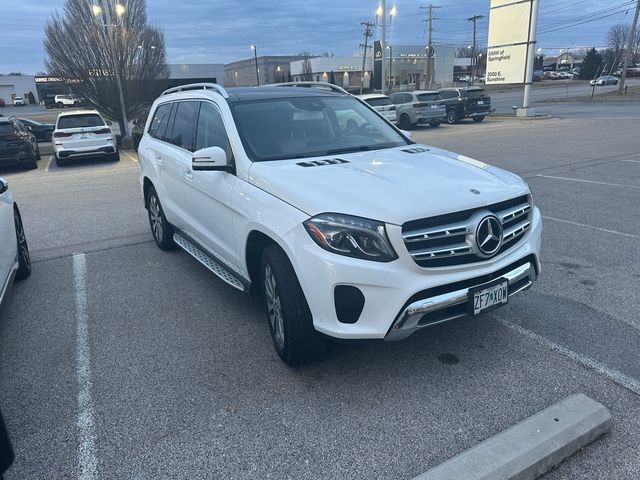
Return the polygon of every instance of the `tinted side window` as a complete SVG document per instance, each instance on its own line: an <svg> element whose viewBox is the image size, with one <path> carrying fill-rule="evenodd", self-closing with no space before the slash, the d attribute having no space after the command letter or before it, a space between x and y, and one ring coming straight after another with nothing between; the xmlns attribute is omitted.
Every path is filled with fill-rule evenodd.
<svg viewBox="0 0 640 480"><path fill-rule="evenodd" d="M178 103L173 124L173 129L168 140L172 144L190 151L194 151L194 130L199 103L195 101L186 101Z"/></svg>
<svg viewBox="0 0 640 480"><path fill-rule="evenodd" d="M227 154L227 159L230 160L232 152L230 144L221 114L216 106L208 102L202 102L198 120L196 135L195 149L198 150L209 147L217 146L223 149Z"/></svg>
<svg viewBox="0 0 640 480"><path fill-rule="evenodd" d="M158 107L155 113L151 123L149 127L148 133L155 138L162 139L163 136L166 130L166 126L168 122L169 114L171 110L171 104L163 104Z"/></svg>

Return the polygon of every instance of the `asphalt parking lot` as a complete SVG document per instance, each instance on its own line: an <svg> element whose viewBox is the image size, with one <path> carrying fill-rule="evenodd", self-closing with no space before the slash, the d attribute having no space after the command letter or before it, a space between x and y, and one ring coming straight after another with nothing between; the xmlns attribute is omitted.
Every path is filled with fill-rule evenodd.
<svg viewBox="0 0 640 480"><path fill-rule="evenodd" d="M37 171L0 170L8 180L21 209L34 263L31 277L17 284L0 320L0 400L16 450L16 463L6 476L8 480L80 478L79 464L92 466L86 478L179 479L210 478L372 479L410 478L572 393L581 392L606 405L614 417L613 431L548 473L544 479L638 478L640 470L640 299L637 288L640 277L640 168L639 111L627 113L628 104L610 104L599 114L576 111L567 117L532 121L494 120L413 131L416 140L455 151L516 172L528 181L544 218L542 277L532 290L511 300L508 306L480 317L438 325L397 343L337 344L327 356L311 365L293 369L284 365L275 354L260 302L230 289L182 251L162 252L153 244L138 184L136 154L124 153L119 163L91 162L59 168L44 154Z"/></svg>

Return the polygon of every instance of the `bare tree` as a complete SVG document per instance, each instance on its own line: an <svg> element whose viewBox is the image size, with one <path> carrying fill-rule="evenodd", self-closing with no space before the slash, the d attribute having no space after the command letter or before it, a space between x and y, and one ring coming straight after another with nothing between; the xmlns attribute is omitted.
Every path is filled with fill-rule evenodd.
<svg viewBox="0 0 640 480"><path fill-rule="evenodd" d="M303 57L301 73L300 77L302 81L309 81L313 80L312 71L312 66L310 60L312 54L306 51L299 54L299 56Z"/></svg>
<svg viewBox="0 0 640 480"><path fill-rule="evenodd" d="M91 3L84 0L65 0L63 14L55 13L45 27L44 47L46 54L45 62L49 75L62 78L74 92L83 96L92 104L110 118L117 119L123 132L123 119L115 76L116 68L120 74L126 114L130 118L140 113L145 104L150 102L165 86L167 75L165 43L163 32L147 25L146 0L127 0L125 15L117 16L115 10L115 2L102 2L103 7L111 9L110 18L118 22L105 27L105 21L109 16L94 16Z"/></svg>
<svg viewBox="0 0 640 480"><path fill-rule="evenodd" d="M615 67L617 68L617 64L621 61L624 50L630 35L631 28L631 24L616 24L616 25L611 26L607 34L607 46L610 51L610 55L616 63ZM632 45L632 56L631 60L633 64L640 61L640 30L637 30Z"/></svg>

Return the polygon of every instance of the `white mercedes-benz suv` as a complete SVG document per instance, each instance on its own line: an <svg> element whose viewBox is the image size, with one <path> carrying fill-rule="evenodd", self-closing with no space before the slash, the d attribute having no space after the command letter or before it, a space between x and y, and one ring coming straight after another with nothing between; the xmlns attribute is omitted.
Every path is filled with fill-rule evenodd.
<svg viewBox="0 0 640 480"><path fill-rule="evenodd" d="M528 185L518 176L467 157L414 142L365 103L333 85L300 83L225 90L216 84L193 84L167 90L153 103L138 150L142 190L154 240L162 250L180 246L228 284L240 290L262 294L276 352L287 364L298 364L319 355L329 338L399 340L422 328L466 315L477 315L506 303L511 296L530 287L538 277L541 225L540 211L534 206ZM358 129L347 128L347 119L358 117Z"/></svg>

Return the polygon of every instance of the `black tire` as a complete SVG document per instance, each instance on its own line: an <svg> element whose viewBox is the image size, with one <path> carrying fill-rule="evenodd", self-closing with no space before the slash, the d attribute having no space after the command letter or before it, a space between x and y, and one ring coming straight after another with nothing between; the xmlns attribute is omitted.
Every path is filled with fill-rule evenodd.
<svg viewBox="0 0 640 480"><path fill-rule="evenodd" d="M439 127L441 123L440 121L432 121L429 123L430 127L435 128Z"/></svg>
<svg viewBox="0 0 640 480"><path fill-rule="evenodd" d="M455 108L450 108L452 109L447 110L447 123L451 125L458 123L459 119L458 113L457 112Z"/></svg>
<svg viewBox="0 0 640 480"><path fill-rule="evenodd" d="M408 115L408 114L404 113L400 115L399 122L398 126L402 129L405 130L409 130L412 128L412 124Z"/></svg>
<svg viewBox="0 0 640 480"><path fill-rule="evenodd" d="M28 246L20 213L17 206L14 209L14 221L15 225L19 267L16 273L16 278L21 279L28 277L31 273L31 264Z"/></svg>
<svg viewBox="0 0 640 480"><path fill-rule="evenodd" d="M485 118L485 116L479 116L477 117L473 117L473 121L478 123L483 121Z"/></svg>
<svg viewBox="0 0 640 480"><path fill-rule="evenodd" d="M109 159L114 162L119 162L120 160L120 155L118 150L116 150L116 152L112 154L110 154Z"/></svg>
<svg viewBox="0 0 640 480"><path fill-rule="evenodd" d="M58 102L57 104L56 102L56 107L60 109L63 109L64 108L64 104L62 102Z"/></svg>
<svg viewBox="0 0 640 480"><path fill-rule="evenodd" d="M41 160L41 154L39 149L39 145L37 145L36 148L36 159L37 161Z"/></svg>
<svg viewBox="0 0 640 480"><path fill-rule="evenodd" d="M59 167L63 167L67 165L67 161L66 159L58 158L56 155L55 159L56 165Z"/></svg>
<svg viewBox="0 0 640 480"><path fill-rule="evenodd" d="M292 366L301 364L309 361L325 352L327 347L327 341L314 329L312 316L301 287L291 264L287 256L281 248L275 245L270 245L263 251L261 263L261 284L268 321L274 346L281 359L287 364Z"/></svg>
<svg viewBox="0 0 640 480"><path fill-rule="evenodd" d="M75 108L79 108L81 105L79 101L75 101L73 105L74 105Z"/></svg>
<svg viewBox="0 0 640 480"><path fill-rule="evenodd" d="M148 216L153 238L157 246L163 250L171 250L175 248L175 244L173 240L173 229L165 217L160 201L156 191L154 187L151 187L147 194L147 204Z"/></svg>

